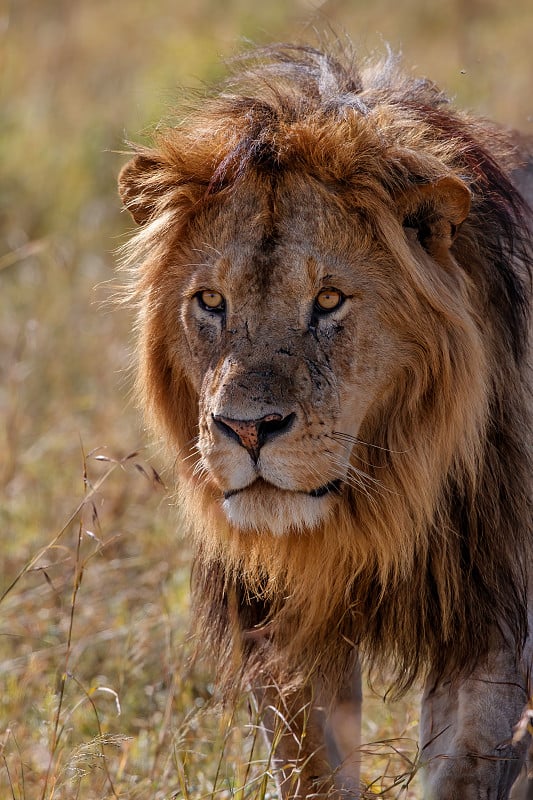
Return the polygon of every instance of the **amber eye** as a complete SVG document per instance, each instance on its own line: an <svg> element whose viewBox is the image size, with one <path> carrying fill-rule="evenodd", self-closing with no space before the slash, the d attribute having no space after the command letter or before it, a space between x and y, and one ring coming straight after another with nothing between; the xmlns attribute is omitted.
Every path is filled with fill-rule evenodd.
<svg viewBox="0 0 533 800"><path fill-rule="evenodd" d="M217 290L206 290L199 292L197 296L202 307L211 311L223 311L225 308L225 301L223 296Z"/></svg>
<svg viewBox="0 0 533 800"><path fill-rule="evenodd" d="M334 288L326 288L319 293L315 299L315 307L318 312L331 312L338 308L344 300L344 295L338 290Z"/></svg>

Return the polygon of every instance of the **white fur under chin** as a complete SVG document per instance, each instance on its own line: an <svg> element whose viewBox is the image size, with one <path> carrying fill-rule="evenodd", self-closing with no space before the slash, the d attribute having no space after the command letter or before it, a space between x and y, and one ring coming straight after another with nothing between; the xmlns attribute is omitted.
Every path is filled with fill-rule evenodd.
<svg viewBox="0 0 533 800"><path fill-rule="evenodd" d="M273 488L268 491L259 491L252 488L240 492L224 500L222 507L230 523L239 528L281 536L290 532L305 532L317 527L328 515L333 505L332 498L328 495L318 498L299 493Z"/></svg>

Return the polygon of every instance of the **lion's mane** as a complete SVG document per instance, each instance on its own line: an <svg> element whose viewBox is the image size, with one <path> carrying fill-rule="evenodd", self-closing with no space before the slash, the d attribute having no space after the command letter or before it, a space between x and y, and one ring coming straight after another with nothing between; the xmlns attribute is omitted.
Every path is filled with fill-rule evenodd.
<svg viewBox="0 0 533 800"><path fill-rule="evenodd" d="M123 198L142 227L129 246L128 262L138 265L133 294L139 305L139 386L142 402L181 459L182 497L193 527L197 553L193 573L194 616L223 673L248 675L268 663L284 681L313 672L338 684L352 660L354 643L370 663L395 667L395 687L400 691L428 669L451 674L480 660L497 631L521 647L526 634L527 574L531 557L531 520L527 369L530 244L524 204L510 177L518 159L506 132L454 110L433 83L402 76L395 59L358 71L347 54L335 58L306 47L281 46L259 51L221 91L197 103L180 124L160 129L153 147L137 148L137 171L123 176ZM173 273L180 269L181 246L202 207L222 202L246 174L273 180L290 167L349 194L388 249L405 306L394 312L416 317L418 358L413 360L385 410L366 419L355 449L369 476L380 482L378 494L346 488L335 511L318 530L281 536L233 529L219 510L220 498L213 486L193 474L199 403L187 374L187 362L176 364L171 333L177 311L165 303ZM392 230L382 208L445 172L461 179L471 189L471 210L452 245L454 260L449 293L437 291L428 276L414 268L405 245ZM405 224L422 231L431 207L405 201ZM423 317L411 299L413 292L423 295L431 312Z"/></svg>

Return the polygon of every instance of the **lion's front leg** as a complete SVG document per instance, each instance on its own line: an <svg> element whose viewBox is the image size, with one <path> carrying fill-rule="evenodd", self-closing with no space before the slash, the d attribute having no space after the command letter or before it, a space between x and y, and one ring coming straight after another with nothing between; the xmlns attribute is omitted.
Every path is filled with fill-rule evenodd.
<svg viewBox="0 0 533 800"><path fill-rule="evenodd" d="M359 778L359 756L361 700L360 671L358 667L336 700L317 696L314 687L310 686L283 696L274 688L253 692L260 701L262 721L272 755L272 761L280 794L285 800L302 800L309 797L318 798L358 798L360 785Z"/></svg>
<svg viewBox="0 0 533 800"><path fill-rule="evenodd" d="M525 681L511 653L503 650L491 655L483 667L477 667L467 679L452 681L428 681L423 699L421 719L421 755L425 800L506 800L523 764L528 744L527 738L517 743L512 743L513 729L520 718L527 700Z"/></svg>
<svg viewBox="0 0 533 800"><path fill-rule="evenodd" d="M280 796L284 800L303 800L308 797L330 797L333 787L332 772L328 761L324 738L324 711L317 703L311 689L305 689L282 696L274 686L267 689L255 690L254 694L260 703L260 715L270 751L270 757Z"/></svg>
<svg viewBox="0 0 533 800"><path fill-rule="evenodd" d="M358 798L360 794L361 742L362 685L360 664L357 662L352 675L329 708L325 723L325 736L330 762L335 771L335 784L341 790L343 798L352 797Z"/></svg>

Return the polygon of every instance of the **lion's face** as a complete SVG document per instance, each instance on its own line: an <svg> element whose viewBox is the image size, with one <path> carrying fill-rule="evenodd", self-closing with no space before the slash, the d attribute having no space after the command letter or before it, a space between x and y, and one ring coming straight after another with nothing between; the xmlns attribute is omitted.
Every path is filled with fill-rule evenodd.
<svg viewBox="0 0 533 800"><path fill-rule="evenodd" d="M383 480L399 483L404 466L391 477L378 454L385 449L412 450L411 431L417 430L417 443L446 437L435 450L442 462L430 468L438 474L448 468L458 429L454 422L445 429L437 419L454 417L454 408L445 409L435 390L436 382L446 382L461 362L448 363L456 336L464 336L461 352L475 352L477 332L472 324L466 275L460 272L449 251L455 231L468 214L470 197L467 187L435 160L414 159L411 150L381 151L382 141L363 124L358 162L333 163L329 174L306 139L288 129L284 166L270 171L252 163L217 186L210 141L205 141L206 152L176 136L180 149L174 150L173 133L162 150L136 156L120 174L122 200L143 227L132 248L147 255L137 289L141 302L140 388L144 403L166 430L190 489L185 498L208 496L236 528L279 534L318 527L342 502L351 517L365 495L372 504ZM223 140L217 158L225 165L227 143ZM342 154L342 131L334 128L338 151ZM428 508L438 487L426 492Z"/></svg>
<svg viewBox="0 0 533 800"><path fill-rule="evenodd" d="M312 182L290 180L276 188L275 210L267 207L264 194L253 181L196 219L190 241L190 274L180 293L179 308L184 355L199 400L197 473L218 487L223 510L234 525L281 533L288 530L313 527L329 513L346 483L357 483L365 490L364 464L351 463L351 453L363 420L383 399L396 376L402 357L402 344L388 325L393 295L390 276L380 263L379 252L362 218L350 216L327 190Z"/></svg>

